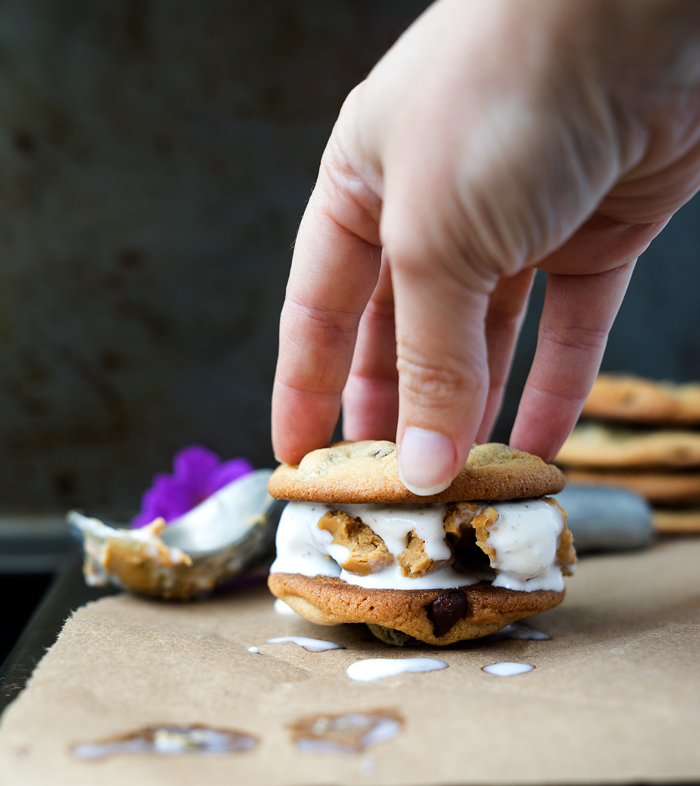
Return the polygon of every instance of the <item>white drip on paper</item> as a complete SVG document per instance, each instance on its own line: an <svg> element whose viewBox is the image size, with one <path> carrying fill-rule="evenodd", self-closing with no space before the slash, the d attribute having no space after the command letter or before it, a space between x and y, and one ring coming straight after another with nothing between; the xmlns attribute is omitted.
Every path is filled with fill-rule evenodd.
<svg viewBox="0 0 700 786"><path fill-rule="evenodd" d="M426 672L448 668L448 664L440 660L431 658L417 658L395 659L378 658L357 661L347 668L347 674L349 678L359 681L370 681L400 674L406 672Z"/></svg>
<svg viewBox="0 0 700 786"><path fill-rule="evenodd" d="M266 642L272 644L293 643L311 652L321 652L336 649L345 649L342 645L332 642L305 637L295 636L285 636L268 639Z"/></svg>
<svg viewBox="0 0 700 786"><path fill-rule="evenodd" d="M529 627L519 622L515 622L508 625L502 629L492 634L488 637L490 641L495 639L502 640L512 639L513 640L550 640L552 637L547 634Z"/></svg>
<svg viewBox="0 0 700 786"><path fill-rule="evenodd" d="M512 662L500 662L482 667L482 670L490 674L493 674L499 676L512 676L528 672L534 670L535 666L528 664Z"/></svg>

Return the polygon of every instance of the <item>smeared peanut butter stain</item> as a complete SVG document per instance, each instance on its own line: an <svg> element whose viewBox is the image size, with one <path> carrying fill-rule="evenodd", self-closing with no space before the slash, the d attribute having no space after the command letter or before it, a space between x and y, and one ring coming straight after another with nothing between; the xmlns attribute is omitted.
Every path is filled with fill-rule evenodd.
<svg viewBox="0 0 700 786"><path fill-rule="evenodd" d="M289 726L294 744L299 751L305 753L329 753L352 754L359 753L376 744L390 740L401 732L404 722L401 716L393 710L376 710L364 713L349 713L338 715L327 715L323 714L301 718Z"/></svg>
<svg viewBox="0 0 700 786"><path fill-rule="evenodd" d="M75 757L90 760L121 754L142 753L162 755L203 754L223 754L250 751L259 743L255 737L233 730L212 728L200 725L180 726L164 725L147 727L129 734L93 743L87 742L73 745L71 751Z"/></svg>

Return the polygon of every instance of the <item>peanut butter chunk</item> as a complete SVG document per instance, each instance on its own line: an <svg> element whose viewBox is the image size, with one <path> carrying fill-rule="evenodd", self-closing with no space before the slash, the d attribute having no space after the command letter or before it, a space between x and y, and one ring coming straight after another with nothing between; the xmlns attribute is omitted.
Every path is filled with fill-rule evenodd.
<svg viewBox="0 0 700 786"><path fill-rule="evenodd" d="M444 522L444 529L446 534L456 536L457 540L462 535L466 528L470 527L474 518L483 506L483 503L477 501L475 502L461 502L451 505L448 509Z"/></svg>
<svg viewBox="0 0 700 786"><path fill-rule="evenodd" d="M476 533L476 545L489 557L492 562L496 557L495 549L487 543L489 534L488 527L496 521L498 517L498 511L493 507L489 506L473 519L472 525Z"/></svg>
<svg viewBox="0 0 700 786"><path fill-rule="evenodd" d="M454 556L446 560L433 560L426 555L425 548L425 543L413 530L409 533L407 545L398 557L398 561L402 569L403 575L412 578L416 578L421 577L450 564L454 561Z"/></svg>
<svg viewBox="0 0 700 786"><path fill-rule="evenodd" d="M568 576L573 575L573 567L577 559L575 550L573 544L573 536L567 525L567 512L552 498L544 498L545 501L557 509L563 514L564 524L562 531L560 534L556 554L556 564L561 567L563 575Z"/></svg>
<svg viewBox="0 0 700 786"><path fill-rule="evenodd" d="M361 519L352 517L341 511L327 512L318 522L318 528L328 531L333 535L333 542L343 546L350 550L350 557L341 566L344 570L362 576L378 572L393 563L393 556L387 549L383 539L371 530Z"/></svg>

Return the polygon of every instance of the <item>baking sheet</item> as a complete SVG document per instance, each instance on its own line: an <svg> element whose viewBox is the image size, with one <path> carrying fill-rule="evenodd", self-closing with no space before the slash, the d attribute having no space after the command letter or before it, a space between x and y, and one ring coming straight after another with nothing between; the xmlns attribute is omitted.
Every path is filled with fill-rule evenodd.
<svg viewBox="0 0 700 786"><path fill-rule="evenodd" d="M516 640L476 642L437 648L391 649L373 639L363 626L322 627L275 613L268 591L261 585L199 603L171 604L122 595L90 603L71 618L24 691L5 713L0 726L0 782L5 786L115 784L261 784L531 784L700 780L700 539L663 540L647 552L589 557L581 561L563 606L528 620L531 626L552 636L549 641ZM74 743L102 741L157 724L201 724L244 732L258 740L254 750L217 756L124 754L87 762L70 752ZM390 710L404 720L400 734L356 754L299 752L289 727L304 716ZM436 657L449 664L446 670L401 675L372 682L354 682L345 675L348 665L364 657ZM266 638L297 634L335 641L347 649L311 653L293 644L266 644ZM510 678L482 672L482 666L503 661L530 663L536 669Z"/></svg>

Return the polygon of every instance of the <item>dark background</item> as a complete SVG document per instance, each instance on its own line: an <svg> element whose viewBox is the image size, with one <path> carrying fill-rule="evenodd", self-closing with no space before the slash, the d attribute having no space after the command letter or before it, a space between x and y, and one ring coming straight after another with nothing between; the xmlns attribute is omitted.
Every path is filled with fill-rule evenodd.
<svg viewBox="0 0 700 786"><path fill-rule="evenodd" d="M133 514L154 472L168 470L173 452L187 444L204 443L226 457L245 455L257 466L273 466L269 432L269 402L277 344L277 325L296 228L314 181L320 156L343 98L427 3L408 0L198 0L5 0L0 7L0 511L63 511L73 506L119 518ZM681 211L642 259L610 341L603 367L680 380L700 379L700 337L698 326L700 203L697 199ZM497 438L505 439L534 348L544 277L539 277Z"/></svg>

